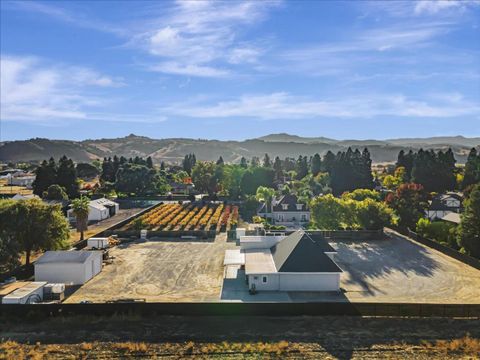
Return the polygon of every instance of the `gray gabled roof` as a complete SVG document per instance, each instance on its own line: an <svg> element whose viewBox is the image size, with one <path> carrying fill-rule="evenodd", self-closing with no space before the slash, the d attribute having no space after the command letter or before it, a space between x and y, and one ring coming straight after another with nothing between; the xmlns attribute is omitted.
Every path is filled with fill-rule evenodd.
<svg viewBox="0 0 480 360"><path fill-rule="evenodd" d="M336 251L330 247L324 238L319 235L313 236L302 230L299 230L286 237L270 249L276 268L278 272L331 272L335 273L343 271L324 253L331 251Z"/></svg>
<svg viewBox="0 0 480 360"><path fill-rule="evenodd" d="M83 263L87 261L90 256L95 253L100 253L93 251L77 251L71 250L73 251L48 251L43 254L40 258L35 261L35 264L58 263Z"/></svg>

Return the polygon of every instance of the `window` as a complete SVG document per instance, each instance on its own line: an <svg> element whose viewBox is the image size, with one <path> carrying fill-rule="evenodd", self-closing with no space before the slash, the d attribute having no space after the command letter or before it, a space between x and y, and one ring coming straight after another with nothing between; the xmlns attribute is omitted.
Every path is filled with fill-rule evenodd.
<svg viewBox="0 0 480 360"><path fill-rule="evenodd" d="M254 276L254 280L258 280L258 276Z"/></svg>
<svg viewBox="0 0 480 360"><path fill-rule="evenodd" d="M302 210L303 208L303 204L296 204L297 210Z"/></svg>
<svg viewBox="0 0 480 360"><path fill-rule="evenodd" d="M306 220L306 215L304 214L302 214L302 221L305 222Z"/></svg>
<svg viewBox="0 0 480 360"><path fill-rule="evenodd" d="M265 283L267 283L267 276L263 276L262 278L262 282Z"/></svg>
<svg viewBox="0 0 480 360"><path fill-rule="evenodd" d="M282 204L283 211L284 210L288 210L288 204Z"/></svg>

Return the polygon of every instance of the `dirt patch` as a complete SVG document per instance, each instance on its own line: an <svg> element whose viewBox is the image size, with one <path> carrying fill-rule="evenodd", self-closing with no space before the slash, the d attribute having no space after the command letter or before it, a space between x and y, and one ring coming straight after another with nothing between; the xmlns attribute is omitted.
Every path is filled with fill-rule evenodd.
<svg viewBox="0 0 480 360"><path fill-rule="evenodd" d="M331 244L337 249L336 261L344 272L341 277L341 287L346 290L345 295L350 301L409 302L442 303L480 303L480 270L474 268L435 250L417 243L412 242L391 232L390 237L383 241L360 242L335 242Z"/></svg>
<svg viewBox="0 0 480 360"><path fill-rule="evenodd" d="M36 358L108 358L114 355L122 357L133 356L151 357L160 355L164 358L211 358L246 359L257 358L358 359L371 358L418 359L475 358L479 343L480 328L478 319L412 318L311 317L176 317L166 316L142 318L129 316L93 317L75 317L38 319L19 322L14 319L1 319L0 338L4 339L0 347L0 358L22 358L21 354L41 354Z"/></svg>
<svg viewBox="0 0 480 360"><path fill-rule="evenodd" d="M95 302L101 302L123 298L135 298L153 302L174 301L218 301L220 294L223 278L223 261L225 249L236 246L231 243L227 243L225 234L219 234L213 242L151 241L144 243L126 243L110 250L110 255L114 257L113 264L105 266L100 274L83 286L64 302L71 303L87 300Z"/></svg>

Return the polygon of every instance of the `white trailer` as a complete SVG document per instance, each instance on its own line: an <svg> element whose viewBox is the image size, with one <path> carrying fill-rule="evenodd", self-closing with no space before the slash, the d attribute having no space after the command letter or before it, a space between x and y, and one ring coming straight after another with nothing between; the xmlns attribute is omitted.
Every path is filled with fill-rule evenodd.
<svg viewBox="0 0 480 360"><path fill-rule="evenodd" d="M2 304L24 304L37 303L43 301L43 288L47 283L43 281L39 282L32 282L20 288L5 296L2 300Z"/></svg>
<svg viewBox="0 0 480 360"><path fill-rule="evenodd" d="M101 238L99 237L92 237L87 240L87 247L91 249L95 248L96 249L103 249L108 248L109 244L109 239L106 237Z"/></svg>

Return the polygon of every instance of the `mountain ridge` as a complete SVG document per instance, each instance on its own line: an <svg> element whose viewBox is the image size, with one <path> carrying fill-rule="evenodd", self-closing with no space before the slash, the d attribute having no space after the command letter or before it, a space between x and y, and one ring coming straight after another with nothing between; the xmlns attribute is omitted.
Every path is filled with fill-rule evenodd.
<svg viewBox="0 0 480 360"><path fill-rule="evenodd" d="M471 147L480 147L480 137L469 138L461 136L443 136L424 138L407 138L380 140L357 140L353 139L339 140L323 137L305 137L283 133L278 133L240 141L236 140L230 140L175 138L154 139L149 137L130 134L124 137L116 138L86 139L81 141L65 140L52 140L44 138L0 142L0 162L40 161L52 156L56 158L65 155L78 162L116 155L129 157L140 156L144 157L151 156L156 163L163 161L178 163L187 153L195 153L198 160L216 160L220 155L228 162L238 162L242 156L249 158L254 156L261 157L267 152L270 156L291 157L297 157L301 155L312 155L316 153L324 154L329 150L335 152L344 150L350 147L362 149L367 146L371 153L373 162L394 162L400 150L418 150L419 148L441 150L451 147L458 161L464 163Z"/></svg>

